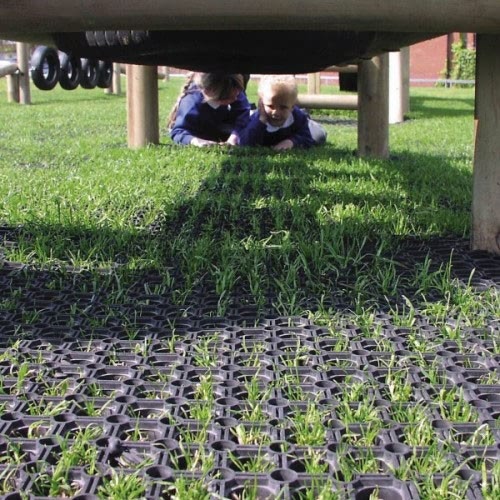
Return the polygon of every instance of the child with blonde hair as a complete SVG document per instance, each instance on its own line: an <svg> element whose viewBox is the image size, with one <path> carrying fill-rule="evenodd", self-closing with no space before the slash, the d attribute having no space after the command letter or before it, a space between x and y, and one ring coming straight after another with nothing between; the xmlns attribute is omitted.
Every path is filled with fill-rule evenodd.
<svg viewBox="0 0 500 500"><path fill-rule="evenodd" d="M295 78L291 75L268 75L261 78L258 89L258 109L251 117L247 127L240 133L240 145L245 146L262 145L271 147L276 150L287 150L295 147L306 148L316 145L323 144L326 140L326 131L316 122L312 120L297 106L298 90Z"/></svg>
<svg viewBox="0 0 500 500"><path fill-rule="evenodd" d="M240 132L247 124L250 117L250 105L244 91L246 84L245 76L241 74L207 73L192 73L188 78L170 115L169 122L169 128L170 136L175 143L184 145L207 146L219 144L238 145L240 138Z"/></svg>

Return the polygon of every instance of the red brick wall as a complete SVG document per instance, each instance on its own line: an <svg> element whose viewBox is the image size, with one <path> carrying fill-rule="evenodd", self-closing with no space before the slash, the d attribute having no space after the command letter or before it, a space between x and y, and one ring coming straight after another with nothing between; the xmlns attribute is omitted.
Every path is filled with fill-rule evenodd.
<svg viewBox="0 0 500 500"><path fill-rule="evenodd" d="M437 79L443 78L443 72L446 68L447 56L447 35L445 35L410 46L410 79L411 85L422 86L427 86L434 85Z"/></svg>
<svg viewBox="0 0 500 500"><path fill-rule="evenodd" d="M410 79L411 85L418 86L429 86L434 85L436 80L444 78L448 55L447 41L448 35L445 35L410 46ZM467 47L474 47L474 34L467 34ZM459 33L452 33L452 43L458 41L459 37ZM431 80L430 82L421 80Z"/></svg>

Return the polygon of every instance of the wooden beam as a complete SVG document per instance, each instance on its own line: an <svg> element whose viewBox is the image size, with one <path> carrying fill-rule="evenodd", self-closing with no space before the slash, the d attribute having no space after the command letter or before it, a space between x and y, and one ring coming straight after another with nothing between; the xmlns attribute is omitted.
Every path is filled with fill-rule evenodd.
<svg viewBox="0 0 500 500"><path fill-rule="evenodd" d="M404 122L403 84L403 72L401 52L389 52L389 124L394 124Z"/></svg>
<svg viewBox="0 0 500 500"><path fill-rule="evenodd" d="M401 56L402 72L402 90L403 112L404 116L408 114L410 110L410 47L404 47L400 49Z"/></svg>
<svg viewBox="0 0 500 500"><path fill-rule="evenodd" d="M113 63L111 70L111 85L103 90L105 94L109 94L120 95L121 91L121 74L120 63Z"/></svg>
<svg viewBox="0 0 500 500"><path fill-rule="evenodd" d="M112 93L116 95L120 95L121 93L121 67L120 63L113 63L113 65L112 86L111 84Z"/></svg>
<svg viewBox="0 0 500 500"><path fill-rule="evenodd" d="M500 104L500 35L478 35L477 40L475 120L475 147L473 177L472 227L471 246L473 250L484 250L500 255Z"/></svg>
<svg viewBox="0 0 500 500"><path fill-rule="evenodd" d="M303 2L292 0L275 0L271 1L251 0L182 0L149 0L141 3L136 0L108 0L104 2L96 0L42 0L4 1L0 5L0 34L7 33L30 34L95 30L136 29L205 29L214 30L267 29L271 30L284 29L292 30L296 29L378 31L439 33L458 32L498 33L500 29L500 2L496 0L310 0ZM6 39L19 39L1 36Z"/></svg>
<svg viewBox="0 0 500 500"><path fill-rule="evenodd" d="M321 90L320 73L309 73L307 76L307 90L309 94L319 94Z"/></svg>
<svg viewBox="0 0 500 500"><path fill-rule="evenodd" d="M389 126L388 121L388 89L389 57L387 53L359 63L358 80L358 153L361 157L388 158L389 154L388 137Z"/></svg>
<svg viewBox="0 0 500 500"><path fill-rule="evenodd" d="M0 77L4 77L5 76L10 75L18 71L18 67L17 63L14 63L10 64L0 65Z"/></svg>
<svg viewBox="0 0 500 500"><path fill-rule="evenodd" d="M128 130L128 144L130 148L140 148L152 144L159 144L159 138L158 80L156 66L149 66L127 65L127 108Z"/></svg>
<svg viewBox="0 0 500 500"><path fill-rule="evenodd" d="M356 110L358 107L358 97L356 94L338 95L316 94L299 94L298 99L298 104L299 106L311 109L333 109Z"/></svg>
<svg viewBox="0 0 500 500"><path fill-rule="evenodd" d="M19 103L19 75L16 71L16 73L9 74L6 76L7 82L7 97L9 103Z"/></svg>
<svg viewBox="0 0 500 500"><path fill-rule="evenodd" d="M31 104L30 79L30 48L28 44L24 43L16 43L16 48L19 71L19 104Z"/></svg>

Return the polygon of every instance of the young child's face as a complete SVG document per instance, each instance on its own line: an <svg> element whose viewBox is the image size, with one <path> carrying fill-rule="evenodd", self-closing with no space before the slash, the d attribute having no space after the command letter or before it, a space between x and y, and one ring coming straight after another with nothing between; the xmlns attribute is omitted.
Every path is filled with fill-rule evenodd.
<svg viewBox="0 0 500 500"><path fill-rule="evenodd" d="M293 108L296 103L296 99L294 95L287 92L275 93L270 89L265 89L260 96L260 101L268 123L273 126L278 127L283 125L289 117L292 112Z"/></svg>
<svg viewBox="0 0 500 500"><path fill-rule="evenodd" d="M212 94L209 89L204 90L203 92L207 101L214 103L216 105L221 106L228 105L234 102L238 97L241 91L237 87L232 88L227 98L225 99L214 99Z"/></svg>

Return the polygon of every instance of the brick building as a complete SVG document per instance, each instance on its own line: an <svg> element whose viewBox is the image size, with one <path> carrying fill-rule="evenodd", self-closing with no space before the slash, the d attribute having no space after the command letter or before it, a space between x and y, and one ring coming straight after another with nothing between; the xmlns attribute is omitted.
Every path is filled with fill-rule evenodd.
<svg viewBox="0 0 500 500"><path fill-rule="evenodd" d="M416 86L430 86L435 85L438 80L442 80L450 77L452 58L451 46L462 36L468 48L475 48L475 35L471 34L465 34L453 33L425 41L411 46L410 49L410 84Z"/></svg>

